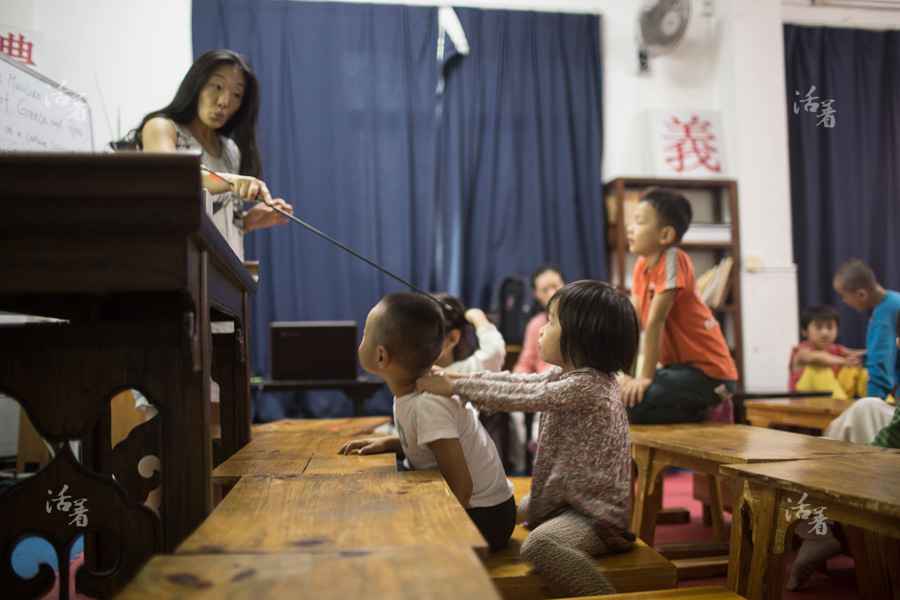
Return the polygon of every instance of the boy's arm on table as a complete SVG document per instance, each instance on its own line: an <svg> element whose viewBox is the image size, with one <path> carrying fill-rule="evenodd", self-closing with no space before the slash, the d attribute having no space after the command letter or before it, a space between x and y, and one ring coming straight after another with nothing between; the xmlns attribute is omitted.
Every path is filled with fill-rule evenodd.
<svg viewBox="0 0 900 600"><path fill-rule="evenodd" d="M467 508L473 489L473 483L459 439L454 438L436 440L428 444L436 459L442 476L463 507Z"/></svg>
<svg viewBox="0 0 900 600"><path fill-rule="evenodd" d="M621 380L621 393L623 404L632 407L642 402L645 391L652 384L658 362L665 322L677 298L678 289L670 289L656 294L651 301L645 330L644 343L644 354L642 371L633 378L626 376Z"/></svg>
<svg viewBox="0 0 900 600"><path fill-rule="evenodd" d="M833 366L859 366L861 363L861 353L855 353L855 351L848 351L842 356L835 355L823 350L813 350L809 348L801 348L795 353L793 369L797 370L801 367L808 365Z"/></svg>
<svg viewBox="0 0 900 600"><path fill-rule="evenodd" d="M356 452L359 454L374 454L392 452L399 453L403 452L402 445L398 436L395 435L352 440L346 443L338 450L338 454L343 454L347 455Z"/></svg>

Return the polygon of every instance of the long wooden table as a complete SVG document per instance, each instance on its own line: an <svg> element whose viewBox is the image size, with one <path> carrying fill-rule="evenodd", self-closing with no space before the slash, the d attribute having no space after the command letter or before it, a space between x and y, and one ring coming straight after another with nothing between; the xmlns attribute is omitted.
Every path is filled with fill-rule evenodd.
<svg viewBox="0 0 900 600"><path fill-rule="evenodd" d="M728 538L724 523L717 476L721 465L744 464L805 459L844 454L877 454L883 450L879 448L746 425L733 425L707 421L699 423L660 425L634 425L630 428L633 447L633 457L638 475L631 530L651 546L655 537L656 516L661 506L661 478L669 467L676 466L704 473L708 475L714 535L717 542L727 542Z"/></svg>
<svg viewBox="0 0 900 600"><path fill-rule="evenodd" d="M294 436L280 435L263 435L253 440L213 471L212 478L215 484L233 485L246 476L266 476L287 477L302 474L342 474L382 472L397 473L397 461L394 453L361 456L357 454L345 455L337 454L338 449L353 437L310 434Z"/></svg>
<svg viewBox="0 0 900 600"><path fill-rule="evenodd" d="M723 465L720 473L739 482L740 498L732 525L728 587L751 600L780 598L783 585L786 548L790 549L789 536L800 520L797 508L802 503L808 510L819 510L825 518L872 532L863 543L865 550L857 553L857 578L863 598L900 599L900 578L897 567L900 556L900 484L900 452L886 451L864 455L845 455L806 460L749 465ZM871 569L860 568L865 561ZM886 544L887 556L881 553Z"/></svg>
<svg viewBox="0 0 900 600"><path fill-rule="evenodd" d="M124 598L158 597L170 594L188 598L220 597L229 593L258 595L261 589L266 597L370 598L498 598L479 556L486 554L488 545L437 471L397 471L395 454L337 455L338 448L347 440L364 435L390 419L381 417L330 420L286 420L254 427L254 440L217 469L217 473L236 467L235 485L211 515L180 545L175 556L155 557L125 591Z"/></svg>
<svg viewBox="0 0 900 600"><path fill-rule="evenodd" d="M349 552L387 547L463 543L481 554L487 553L487 544L437 470L343 475L311 475L243 477L215 510L177 550L178 554L234 553Z"/></svg>
<svg viewBox="0 0 900 600"><path fill-rule="evenodd" d="M834 419L853 404L853 400L824 397L805 397L803 398L787 398L756 400L745 400L744 405L747 420L753 425L763 427L770 427L774 425L803 427L810 429L825 430Z"/></svg>
<svg viewBox="0 0 900 600"><path fill-rule="evenodd" d="M252 436L254 440L264 435L277 434L295 435L309 433L341 435L348 436L357 436L371 433L378 427L392 422L392 418L388 416L374 416L370 417L335 418L331 419L287 419L252 425Z"/></svg>
<svg viewBox="0 0 900 600"><path fill-rule="evenodd" d="M85 538L85 562L92 572L83 571L76 588L87 594L112 596L155 551L172 551L212 511L212 456L227 457L250 440L248 303L258 286L205 213L198 155L0 155L0 310L64 319L63 323L0 327L0 389L18 401L40 435L57 450L55 459L37 474L0 494L0 514L16 517L0 519L0 546L6 558L23 535L41 535L56 548L59 564L68 564L69 543L88 528L101 528L116 540L111 544L91 532ZM111 443L110 398L127 389L139 389L160 411L114 448ZM34 597L53 585L52 569L25 583L6 564L0 570L0 589L16 597ZM214 447L209 434L210 378L220 386L222 435ZM138 473L137 463L148 454L160 457L162 470L147 479ZM142 506L150 491L162 484L160 516ZM212 336L211 320L233 322L232 334ZM59 588L67 595L70 573L62 568ZM81 440L81 460L69 450L69 440ZM81 500L86 512L73 519L73 502ZM46 511L49 499L61 500Z"/></svg>

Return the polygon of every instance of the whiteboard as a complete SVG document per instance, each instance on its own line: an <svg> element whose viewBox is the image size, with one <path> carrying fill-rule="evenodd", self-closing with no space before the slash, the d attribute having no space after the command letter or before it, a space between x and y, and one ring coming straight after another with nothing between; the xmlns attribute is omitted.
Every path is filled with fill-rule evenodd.
<svg viewBox="0 0 900 600"><path fill-rule="evenodd" d="M90 108L81 96L0 53L0 152L93 152Z"/></svg>

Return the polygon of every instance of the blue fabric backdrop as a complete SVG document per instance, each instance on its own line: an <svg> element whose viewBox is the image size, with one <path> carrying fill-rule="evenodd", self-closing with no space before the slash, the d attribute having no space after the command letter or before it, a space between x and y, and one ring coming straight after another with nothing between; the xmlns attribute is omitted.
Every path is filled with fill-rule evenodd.
<svg viewBox="0 0 900 600"><path fill-rule="evenodd" d="M603 203L600 171L602 126L598 16L458 9L472 52L467 56L456 55L451 45L439 66L437 8L266 0L193 0L193 37L195 57L212 48L227 47L248 58L261 84L260 138L266 182L271 190L294 205L296 215L421 288L457 293L467 305L488 309L498 280L546 261L558 262L570 278L605 278ZM277 320L355 319L362 325L369 309L384 295L404 286L295 224L250 233L245 239L246 258L260 260L260 290L251 305L251 372L260 375L268 372L268 323ZM302 414L350 414L349 402L332 394L309 406L291 397L256 399L256 417L265 420ZM367 405L368 412L388 412L391 399L383 397ZM439 73L443 73L443 94L438 93Z"/></svg>
<svg viewBox="0 0 900 600"><path fill-rule="evenodd" d="M831 286L834 272L844 260L856 256L871 265L883 286L900 290L900 135L900 33L784 25L794 253L797 264L800 306L830 302L839 309L841 324L838 342L851 347L864 348L867 318L844 305ZM834 127L825 127L823 101L832 100ZM812 86L819 105L809 113L805 99Z"/></svg>

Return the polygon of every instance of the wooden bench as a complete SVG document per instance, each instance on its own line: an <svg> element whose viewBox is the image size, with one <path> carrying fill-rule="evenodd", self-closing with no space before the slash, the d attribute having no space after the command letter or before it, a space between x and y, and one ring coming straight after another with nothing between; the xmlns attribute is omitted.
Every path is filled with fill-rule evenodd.
<svg viewBox="0 0 900 600"><path fill-rule="evenodd" d="M156 600L160 598L179 598L185 600L217 598L257 598L269 600L293 600L299 598L313 598L317 600L350 600L360 598L371 600L419 600L424 597L439 600L500 600L477 556L467 547L458 545L438 546L433 545L335 553L156 555L117 597L121 600Z"/></svg>
<svg viewBox="0 0 900 600"><path fill-rule="evenodd" d="M700 587L653 591L597 596L582 597L577 600L696 600L745 600L740 596L721 586L705 586Z"/></svg>
<svg viewBox="0 0 900 600"><path fill-rule="evenodd" d="M566 593L550 583L519 557L519 550L530 530L518 524L507 548L487 556L484 561L489 574L502 597L508 600L539 600L564 597ZM673 588L678 584L674 565L639 539L632 550L619 554L599 557L596 561L597 568L607 576L614 587L620 591L659 590ZM530 489L531 478L523 477L509 478L514 484L517 503Z"/></svg>

